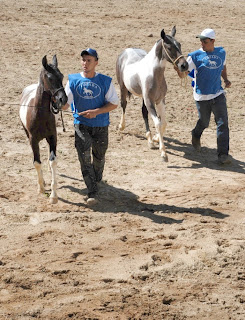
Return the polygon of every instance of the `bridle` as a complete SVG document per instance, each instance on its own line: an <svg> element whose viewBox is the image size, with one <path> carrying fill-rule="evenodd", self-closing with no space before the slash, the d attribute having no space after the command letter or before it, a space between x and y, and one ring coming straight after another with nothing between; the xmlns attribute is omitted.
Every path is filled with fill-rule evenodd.
<svg viewBox="0 0 245 320"><path fill-rule="evenodd" d="M64 87L59 87L59 88L52 92L50 89L51 95L51 100L50 111L54 114L58 114L60 110L55 106L54 96L61 90L64 90Z"/></svg>
<svg viewBox="0 0 245 320"><path fill-rule="evenodd" d="M185 56L183 55L178 56L174 61L172 58L171 58L164 45L164 41L162 40L163 47L166 54L169 59L174 66L177 67L176 62L181 58Z"/></svg>
<svg viewBox="0 0 245 320"><path fill-rule="evenodd" d="M162 39L162 45L167 56L171 62L174 66L176 68L178 68L176 64L176 62L181 58L185 56L183 55L178 56L175 60L172 59L168 53L164 45L164 41ZM186 74L183 81L183 78L181 78L181 86L185 87L186 89L187 81L187 76ZM184 80L184 85L183 83Z"/></svg>
<svg viewBox="0 0 245 320"><path fill-rule="evenodd" d="M58 92L61 90L65 90L64 89L63 85L62 87L60 87L53 92L50 90L51 94L52 99L57 93Z"/></svg>

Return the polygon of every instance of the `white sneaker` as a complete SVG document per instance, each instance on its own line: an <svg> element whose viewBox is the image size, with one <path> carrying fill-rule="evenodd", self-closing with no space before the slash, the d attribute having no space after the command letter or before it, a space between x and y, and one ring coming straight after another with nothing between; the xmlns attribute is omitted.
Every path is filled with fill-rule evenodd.
<svg viewBox="0 0 245 320"><path fill-rule="evenodd" d="M98 199L94 198L88 198L86 202L87 204L87 205L91 206L97 204L98 203Z"/></svg>

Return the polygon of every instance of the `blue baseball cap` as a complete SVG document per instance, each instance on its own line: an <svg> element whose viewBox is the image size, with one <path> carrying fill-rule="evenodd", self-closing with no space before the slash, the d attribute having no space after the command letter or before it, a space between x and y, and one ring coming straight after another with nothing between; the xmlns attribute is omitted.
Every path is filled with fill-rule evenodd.
<svg viewBox="0 0 245 320"><path fill-rule="evenodd" d="M97 51L94 49L89 48L85 50L84 49L81 53L81 56L86 55L86 54L94 57L97 59L99 59L98 56Z"/></svg>

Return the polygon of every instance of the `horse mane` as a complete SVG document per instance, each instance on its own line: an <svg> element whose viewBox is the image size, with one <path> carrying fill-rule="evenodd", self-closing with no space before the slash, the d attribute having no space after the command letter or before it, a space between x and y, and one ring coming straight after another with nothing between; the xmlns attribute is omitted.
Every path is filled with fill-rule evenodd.
<svg viewBox="0 0 245 320"><path fill-rule="evenodd" d="M163 57L162 47L162 43L163 39L159 39L156 43L156 55L159 60L161 60Z"/></svg>

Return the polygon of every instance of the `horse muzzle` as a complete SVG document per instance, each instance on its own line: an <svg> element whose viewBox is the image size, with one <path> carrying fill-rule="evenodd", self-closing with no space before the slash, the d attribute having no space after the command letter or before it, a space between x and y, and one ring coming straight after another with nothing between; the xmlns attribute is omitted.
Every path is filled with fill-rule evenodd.
<svg viewBox="0 0 245 320"><path fill-rule="evenodd" d="M64 90L60 90L52 97L51 102L51 111L55 114L57 114L67 102L68 100L67 96Z"/></svg>
<svg viewBox="0 0 245 320"><path fill-rule="evenodd" d="M178 68L180 72L184 72L188 70L188 62L186 60L182 61L180 60L178 64L177 65Z"/></svg>

